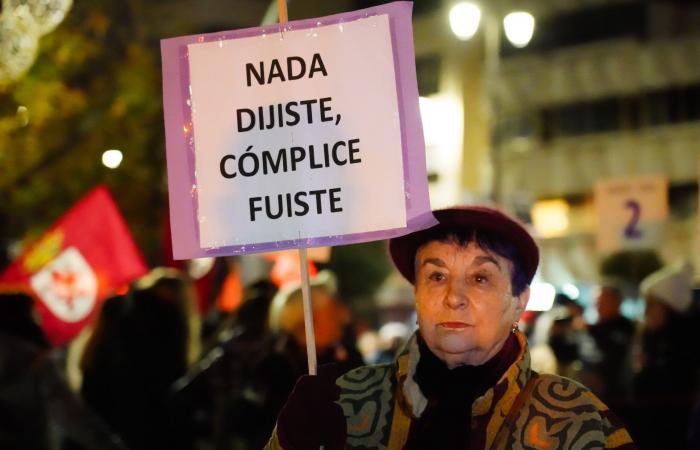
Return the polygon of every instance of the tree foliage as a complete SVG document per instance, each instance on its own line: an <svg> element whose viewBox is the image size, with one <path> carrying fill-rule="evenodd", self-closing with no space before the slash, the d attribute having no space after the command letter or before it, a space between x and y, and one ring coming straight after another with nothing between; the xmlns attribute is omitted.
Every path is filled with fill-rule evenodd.
<svg viewBox="0 0 700 450"><path fill-rule="evenodd" d="M113 193L140 247L152 262L158 259L165 196L164 175L164 147L160 71L157 48L148 43L132 13L129 2L77 1L63 23L55 31L41 38L38 58L26 76L0 93L0 228L0 234L6 243L18 240L28 241L35 237L54 221L74 202L97 184L105 183ZM113 148L121 149L125 159L119 169L111 170L101 165L101 152Z"/></svg>

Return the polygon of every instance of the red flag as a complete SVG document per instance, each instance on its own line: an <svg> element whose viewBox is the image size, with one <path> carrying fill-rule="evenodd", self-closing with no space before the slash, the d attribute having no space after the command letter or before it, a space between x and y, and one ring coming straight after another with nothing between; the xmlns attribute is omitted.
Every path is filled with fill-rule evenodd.
<svg viewBox="0 0 700 450"><path fill-rule="evenodd" d="M293 250L283 250L283 251L264 253L263 256L274 262L270 275L271 280L278 288L287 283L293 282L297 283L301 283L301 263L297 252ZM312 259L308 259L308 267L309 277L314 277L317 273L316 266Z"/></svg>
<svg viewBox="0 0 700 450"><path fill-rule="evenodd" d="M0 277L0 285L22 285L30 288L38 299L37 306L42 319L42 326L50 341L55 345L63 344L75 336L92 318L102 300L114 291L146 273L147 268L113 199L106 187L98 186L81 199L40 238L17 258Z"/></svg>

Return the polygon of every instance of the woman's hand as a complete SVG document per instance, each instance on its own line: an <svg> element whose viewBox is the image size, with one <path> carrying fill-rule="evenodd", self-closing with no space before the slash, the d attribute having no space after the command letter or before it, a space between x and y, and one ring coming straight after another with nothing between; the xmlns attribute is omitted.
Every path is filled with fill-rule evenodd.
<svg viewBox="0 0 700 450"><path fill-rule="evenodd" d="M335 402L339 399L340 388L334 383L339 374L339 367L336 363L320 366L318 376L304 375L299 379L281 411L277 423L277 436L280 443L285 450L317 450L322 446L327 450L341 450L345 448L346 434L346 420L340 406Z"/></svg>

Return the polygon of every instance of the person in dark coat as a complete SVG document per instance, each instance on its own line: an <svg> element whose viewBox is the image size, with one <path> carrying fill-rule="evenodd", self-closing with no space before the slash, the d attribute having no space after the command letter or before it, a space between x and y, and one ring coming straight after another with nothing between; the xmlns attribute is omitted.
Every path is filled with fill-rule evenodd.
<svg viewBox="0 0 700 450"><path fill-rule="evenodd" d="M0 293L0 449L45 450L58 450L69 441L86 450L121 450L125 448L119 436L111 432L81 401L68 387L50 344L35 319L33 298L27 294L19 292Z"/></svg>
<svg viewBox="0 0 700 450"><path fill-rule="evenodd" d="M83 373L82 395L86 402L121 436L132 450L173 449L189 449L193 446L191 432L180 411L174 407L170 386L187 371L190 339L199 339L191 331L191 316L194 310L194 298L191 285L179 272L172 270L156 270L139 282L138 288L130 295L113 297L105 302L93 334L86 346L81 365Z"/></svg>
<svg viewBox="0 0 700 450"><path fill-rule="evenodd" d="M287 336L276 337L268 330L268 312L276 287L265 279L245 288L242 304L231 316L224 320L219 330L214 333L216 339L184 376L178 379L172 386L174 396L181 409L189 411L187 415L197 433L197 440L218 449L256 450L263 447L273 427L277 416L296 379L303 373L304 365L298 362L298 351Z"/></svg>
<svg viewBox="0 0 700 450"><path fill-rule="evenodd" d="M595 360L591 362L591 370L598 380L597 384L591 383L591 388L614 409L619 410L624 407L629 398L632 376L632 363L631 354L632 344L635 332L635 324L620 313L620 308L624 299L621 288L613 281L605 281L599 290L597 298L598 322L588 327L588 331L595 344Z"/></svg>
<svg viewBox="0 0 700 450"><path fill-rule="evenodd" d="M640 288L646 304L644 328L641 339L640 369L634 378L634 414L631 419L630 428L641 449L664 449L671 450L688 448L689 418L697 389L696 382L699 356L696 334L697 326L688 314L691 302L692 267L686 264L675 264L653 273L643 280Z"/></svg>

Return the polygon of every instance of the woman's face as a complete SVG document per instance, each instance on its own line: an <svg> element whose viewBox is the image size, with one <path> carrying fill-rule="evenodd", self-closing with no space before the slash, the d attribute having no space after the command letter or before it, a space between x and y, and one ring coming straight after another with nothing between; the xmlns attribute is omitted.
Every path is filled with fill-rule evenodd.
<svg viewBox="0 0 700 450"><path fill-rule="evenodd" d="M415 284L416 304L420 332L431 351L451 368L461 365L482 365L501 349L513 325L524 311L529 295L529 287L518 296L513 296L511 286L512 265L510 261L496 254L483 250L473 243L464 246L450 242L430 241L419 249L416 256L416 280Z"/></svg>

